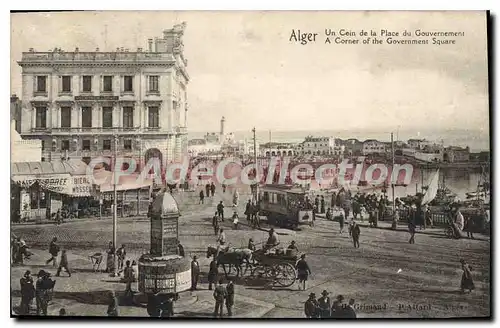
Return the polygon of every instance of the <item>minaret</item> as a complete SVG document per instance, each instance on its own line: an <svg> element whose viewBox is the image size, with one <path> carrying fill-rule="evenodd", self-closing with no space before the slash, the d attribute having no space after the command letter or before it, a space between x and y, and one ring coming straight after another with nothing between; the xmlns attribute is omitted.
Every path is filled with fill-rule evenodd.
<svg viewBox="0 0 500 328"><path fill-rule="evenodd" d="M220 140L222 141L224 137L224 133L225 133L224 131L225 117L223 116L220 122Z"/></svg>

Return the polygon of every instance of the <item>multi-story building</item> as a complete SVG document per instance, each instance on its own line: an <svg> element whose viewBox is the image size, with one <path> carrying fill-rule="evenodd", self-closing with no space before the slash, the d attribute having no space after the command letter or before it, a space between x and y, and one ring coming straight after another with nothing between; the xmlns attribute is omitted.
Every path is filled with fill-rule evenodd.
<svg viewBox="0 0 500 328"><path fill-rule="evenodd" d="M418 150L422 150L427 146L431 144L428 140L424 139L409 139L408 142L408 147L414 149Z"/></svg>
<svg viewBox="0 0 500 328"><path fill-rule="evenodd" d="M375 154L385 154L386 150L386 144L383 142L372 139L368 139L363 142L362 154L364 155Z"/></svg>
<svg viewBox="0 0 500 328"><path fill-rule="evenodd" d="M42 139L42 159L48 161L79 157L86 162L97 156L113 157L115 149L118 156L133 157L142 162L152 157L160 158L163 165L180 159L183 154L187 154L187 85L190 79L186 70L188 60L184 59L182 38L185 27L184 23L163 32L163 38L148 39L148 50L139 48L134 52L121 48L113 52L102 52L97 49L91 52L82 52L77 48L72 52L65 52L57 48L49 52L38 52L32 49L22 54L22 60L18 62L22 69L22 99L21 136L26 139Z"/></svg>
<svg viewBox="0 0 500 328"><path fill-rule="evenodd" d="M332 137L316 137L308 136L302 143L297 146L297 150L299 154L304 155L310 154L313 155L343 155L345 148L345 146L339 143L340 139L336 139Z"/></svg>

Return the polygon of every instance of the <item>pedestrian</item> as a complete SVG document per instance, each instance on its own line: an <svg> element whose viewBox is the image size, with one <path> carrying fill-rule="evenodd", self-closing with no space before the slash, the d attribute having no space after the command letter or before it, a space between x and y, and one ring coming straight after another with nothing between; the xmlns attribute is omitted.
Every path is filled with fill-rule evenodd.
<svg viewBox="0 0 500 328"><path fill-rule="evenodd" d="M214 197L216 189L216 187L213 181L212 181L210 186L211 196Z"/></svg>
<svg viewBox="0 0 500 328"><path fill-rule="evenodd" d="M251 223L252 211L252 205L251 200L248 200L247 205L246 203L244 215L246 215L247 222Z"/></svg>
<svg viewBox="0 0 500 328"><path fill-rule="evenodd" d="M204 204L204 194L202 189L199 194L199 200L200 198L199 204Z"/></svg>
<svg viewBox="0 0 500 328"><path fill-rule="evenodd" d="M232 217L233 221L233 226L235 231L236 230L238 229L238 225L239 219L238 215L236 211L235 210Z"/></svg>
<svg viewBox="0 0 500 328"><path fill-rule="evenodd" d="M111 290L112 291L109 291L108 305L107 314L110 317L117 317L119 316L118 301L116 297L115 292Z"/></svg>
<svg viewBox="0 0 500 328"><path fill-rule="evenodd" d="M354 308L355 301L354 299L350 299L348 305L343 310L344 313L343 314L342 318L349 319L356 319L357 317L356 312Z"/></svg>
<svg viewBox="0 0 500 328"><path fill-rule="evenodd" d="M333 192L331 197L330 206L331 208L335 208L336 202L336 194L337 193Z"/></svg>
<svg viewBox="0 0 500 328"><path fill-rule="evenodd" d="M325 212L325 199L323 195L322 194L320 203L321 205L321 212L319 213L324 214Z"/></svg>
<svg viewBox="0 0 500 328"><path fill-rule="evenodd" d="M223 310L224 300L225 300L227 296L227 292L222 280L221 278L215 288L213 295L215 302L214 317L222 317L223 315Z"/></svg>
<svg viewBox="0 0 500 328"><path fill-rule="evenodd" d="M219 217L217 212L216 211L212 219L212 225L214 229L214 234L217 235L219 231Z"/></svg>
<svg viewBox="0 0 500 328"><path fill-rule="evenodd" d="M160 304L161 315L159 316L164 317L173 317L174 315L174 296L170 294L166 297L165 301Z"/></svg>
<svg viewBox="0 0 500 328"><path fill-rule="evenodd" d="M35 295L36 297L36 307L37 307L36 311L37 315L41 314L46 316L48 311L48 304L51 298L51 292L55 285L56 281L50 278L50 273L43 271L45 270L40 270L38 274L38 279L36 283Z"/></svg>
<svg viewBox="0 0 500 328"><path fill-rule="evenodd" d="M198 184L199 186L202 185L202 176L200 173L198 176Z"/></svg>
<svg viewBox="0 0 500 328"><path fill-rule="evenodd" d="M248 243L248 247L247 248L252 251L252 252L256 250L256 246L253 240L253 238L250 238Z"/></svg>
<svg viewBox="0 0 500 328"><path fill-rule="evenodd" d="M410 234L409 244L414 244L415 242L415 238L416 228L415 219L412 217L411 216L409 222L408 226L408 230Z"/></svg>
<svg viewBox="0 0 500 328"><path fill-rule="evenodd" d="M224 246L226 242L226 239L224 229L221 228L219 231L219 235L217 239L217 243L218 242L220 246Z"/></svg>
<svg viewBox="0 0 500 328"><path fill-rule="evenodd" d="M66 310L65 308L61 308L59 311L59 316L65 316L67 315Z"/></svg>
<svg viewBox="0 0 500 328"><path fill-rule="evenodd" d="M197 256L195 254L191 263L191 290L193 291L197 289L197 284L199 279L200 269L199 264L197 260Z"/></svg>
<svg viewBox="0 0 500 328"><path fill-rule="evenodd" d="M314 205L316 209L319 209L320 199L319 200L319 195L316 195L314 202Z"/></svg>
<svg viewBox="0 0 500 328"><path fill-rule="evenodd" d="M123 268L125 262L126 252L125 245L122 244L120 248L118 248L116 254L117 254L118 262L118 269L120 272Z"/></svg>
<svg viewBox="0 0 500 328"><path fill-rule="evenodd" d="M359 248L359 244L360 228L358 224L354 221L353 220L350 230L351 235L353 242L355 248Z"/></svg>
<svg viewBox="0 0 500 328"><path fill-rule="evenodd" d="M221 219L223 223L224 221L224 206L223 201L220 201L218 205L217 206L217 214Z"/></svg>
<svg viewBox="0 0 500 328"><path fill-rule="evenodd" d="M225 180L222 184L222 189L224 194L226 191L226 187Z"/></svg>
<svg viewBox="0 0 500 328"><path fill-rule="evenodd" d="M308 276L312 273L305 259L306 255L302 253L301 258L298 262L297 261L296 268L298 273L299 287L299 291L300 289L300 285L302 284L303 289L302 290L306 291L306 281L308 280Z"/></svg>
<svg viewBox="0 0 500 328"><path fill-rule="evenodd" d="M310 293L308 300L305 303L304 307L304 311L306 318L318 318L319 316L319 305L317 300L316 299L315 293Z"/></svg>
<svg viewBox="0 0 500 328"><path fill-rule="evenodd" d="M105 252L107 253L106 270L107 273L114 273L115 271L115 248L113 244L113 242L109 242L108 246L108 250Z"/></svg>
<svg viewBox="0 0 500 328"><path fill-rule="evenodd" d="M474 231L474 223L473 218L469 216L470 217L466 217L464 221L464 229L467 233L467 238L472 239L474 239L473 233Z"/></svg>
<svg viewBox="0 0 500 328"><path fill-rule="evenodd" d="M123 271L124 278L125 284L126 282L125 294L125 298L127 298L132 304L134 293L132 289L132 284L134 281L134 275L130 260L127 260L125 264L126 265Z"/></svg>
<svg viewBox="0 0 500 328"><path fill-rule="evenodd" d="M136 282L138 277L138 266L136 261L134 259L132 262L131 269L132 267L133 278L133 282Z"/></svg>
<svg viewBox="0 0 500 328"><path fill-rule="evenodd" d="M53 267L56 267L57 265L57 257L59 253L60 249L59 245L57 243L57 237L54 237L51 242L49 248L49 252L51 256L46 262L47 266L50 262L53 262Z"/></svg>
<svg viewBox="0 0 500 328"><path fill-rule="evenodd" d="M218 278L218 267L215 255L210 263L209 268L208 278L209 286L209 290L212 290L212 285L215 284Z"/></svg>
<svg viewBox="0 0 500 328"><path fill-rule="evenodd" d="M344 216L344 212L342 210L340 213L339 220L339 224L340 234L342 234L344 229L345 220Z"/></svg>
<svg viewBox="0 0 500 328"><path fill-rule="evenodd" d="M325 290L323 290L322 295L323 296L318 299L319 313L319 317L322 318L330 318L331 316L331 308L332 304L330 299L328 296L328 292Z"/></svg>
<svg viewBox="0 0 500 328"><path fill-rule="evenodd" d="M226 286L226 294L227 292L226 301L226 307L228 314L229 317L233 316L232 315L232 309L234 305L234 292L235 294L234 288L234 284L232 280L229 280L227 285Z"/></svg>
<svg viewBox="0 0 500 328"><path fill-rule="evenodd" d="M474 282L472 276L472 268L465 260L461 259L460 261L461 263L463 272L461 280L461 284L460 288L462 293L463 293L468 289L470 294L475 288Z"/></svg>
<svg viewBox="0 0 500 328"><path fill-rule="evenodd" d="M344 299L343 295L338 295L336 300L333 302L331 311L332 315L332 318L342 318L344 305L343 303Z"/></svg>
<svg viewBox="0 0 500 328"><path fill-rule="evenodd" d="M161 315L162 308L161 303L159 292L152 294L148 294L147 307L147 311L150 317L160 317Z"/></svg>
<svg viewBox="0 0 500 328"><path fill-rule="evenodd" d="M35 287L33 279L29 270L27 270L24 275L20 280L21 293L21 297L20 314L25 315L29 314L30 310L30 307L35 296Z"/></svg>
<svg viewBox="0 0 500 328"><path fill-rule="evenodd" d="M56 276L60 276L60 274L63 268L64 268L67 273L68 273L69 277L71 277L71 273L69 267L68 261L67 254L66 250L62 250L61 255L60 263L57 271Z"/></svg>
<svg viewBox="0 0 500 328"><path fill-rule="evenodd" d="M179 241L178 246L178 255L182 257L185 257L185 251L183 246Z"/></svg>
<svg viewBox="0 0 500 328"><path fill-rule="evenodd" d="M209 183L208 182L205 186L205 194L207 198L210 197L210 193L211 187Z"/></svg>
<svg viewBox="0 0 500 328"><path fill-rule="evenodd" d="M239 193L237 189L235 189L233 196L233 206L236 206L234 207L238 206L239 197Z"/></svg>
<svg viewBox="0 0 500 328"><path fill-rule="evenodd" d="M253 223L253 228L260 228L260 202L256 203L254 202L251 207L252 216L251 220Z"/></svg>
<svg viewBox="0 0 500 328"><path fill-rule="evenodd" d="M331 220L333 219L332 214L331 208L328 208L326 212L326 216L325 216L327 220Z"/></svg>

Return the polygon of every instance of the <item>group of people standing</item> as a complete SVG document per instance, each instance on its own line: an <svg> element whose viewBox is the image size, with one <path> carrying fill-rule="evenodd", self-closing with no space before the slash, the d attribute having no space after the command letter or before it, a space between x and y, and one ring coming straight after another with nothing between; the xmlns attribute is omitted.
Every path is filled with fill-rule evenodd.
<svg viewBox="0 0 500 328"><path fill-rule="evenodd" d="M315 293L310 293L308 300L305 303L304 309L304 313L307 318L319 318L356 319L356 313L354 307L354 299L350 299L348 303L346 304L342 295L338 295L336 299L332 302L331 298L328 295L330 294L324 289L321 295L323 295L317 300Z"/></svg>
<svg viewBox="0 0 500 328"><path fill-rule="evenodd" d="M46 316L48 312L48 304L52 297L52 292L56 283L56 281L52 279L50 273L43 270L39 271L36 282L34 280L29 269L28 269L20 280L21 292L21 301L19 314L23 315L27 315L30 313L30 309L33 299L36 298L36 314Z"/></svg>

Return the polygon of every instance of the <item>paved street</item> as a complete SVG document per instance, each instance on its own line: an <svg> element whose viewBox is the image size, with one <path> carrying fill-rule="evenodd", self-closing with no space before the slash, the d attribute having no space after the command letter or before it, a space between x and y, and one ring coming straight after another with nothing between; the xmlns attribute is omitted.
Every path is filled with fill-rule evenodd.
<svg viewBox="0 0 500 328"><path fill-rule="evenodd" d="M354 249L347 232L339 234L338 223L318 218L314 227L302 227L301 231L280 231L280 241L285 247L292 240L296 240L299 251L307 253L307 260L313 272L306 291L299 291L296 285L289 288L267 288L247 279L236 282L236 316L249 317L303 317L303 307L309 293L314 291L318 297L324 288L334 297L339 294L355 299L359 317L422 317L489 316L490 258L488 240L449 240L437 229L417 233L415 245L408 244L408 234L402 231L361 228L361 248ZM19 293L19 278L27 268L34 272L46 267L43 263L48 254L48 245L52 237L57 236L62 247L67 249L70 255L70 264L76 273L70 278L58 278L54 302L50 307L53 314L63 305L76 315L105 315L105 305L93 304L86 295L110 289L123 290L125 286L102 274L92 273L88 256L95 252L103 252L112 237L112 220L107 219L67 223L60 226L46 225L14 226L12 232L23 237L36 255L23 267L13 267L11 277L12 289L15 295ZM230 205L230 192L205 201L205 205L199 205L197 193L176 194L182 214L179 224L181 242L186 250L186 256L198 255L203 272L201 290L189 295L175 308L183 316L206 316L212 313L213 301L205 280L209 262L205 252L208 245L215 245L215 238L211 224L211 217L220 198ZM130 258L138 258L141 254L149 251L149 222L144 219L125 218L119 220L118 233L119 244L126 244ZM230 219L224 222L228 239L232 246L246 246L251 236L257 242L266 240L268 233L241 225L240 230L232 230ZM465 258L472 266L476 289L472 294L459 294L461 274L459 259ZM123 307L123 315L147 315L145 308ZM245 223L242 212L249 195L240 194L240 222ZM180 304L195 298L192 304L179 308ZM225 215L230 218L232 212L228 205ZM12 302L17 305L20 298L14 297Z"/></svg>

